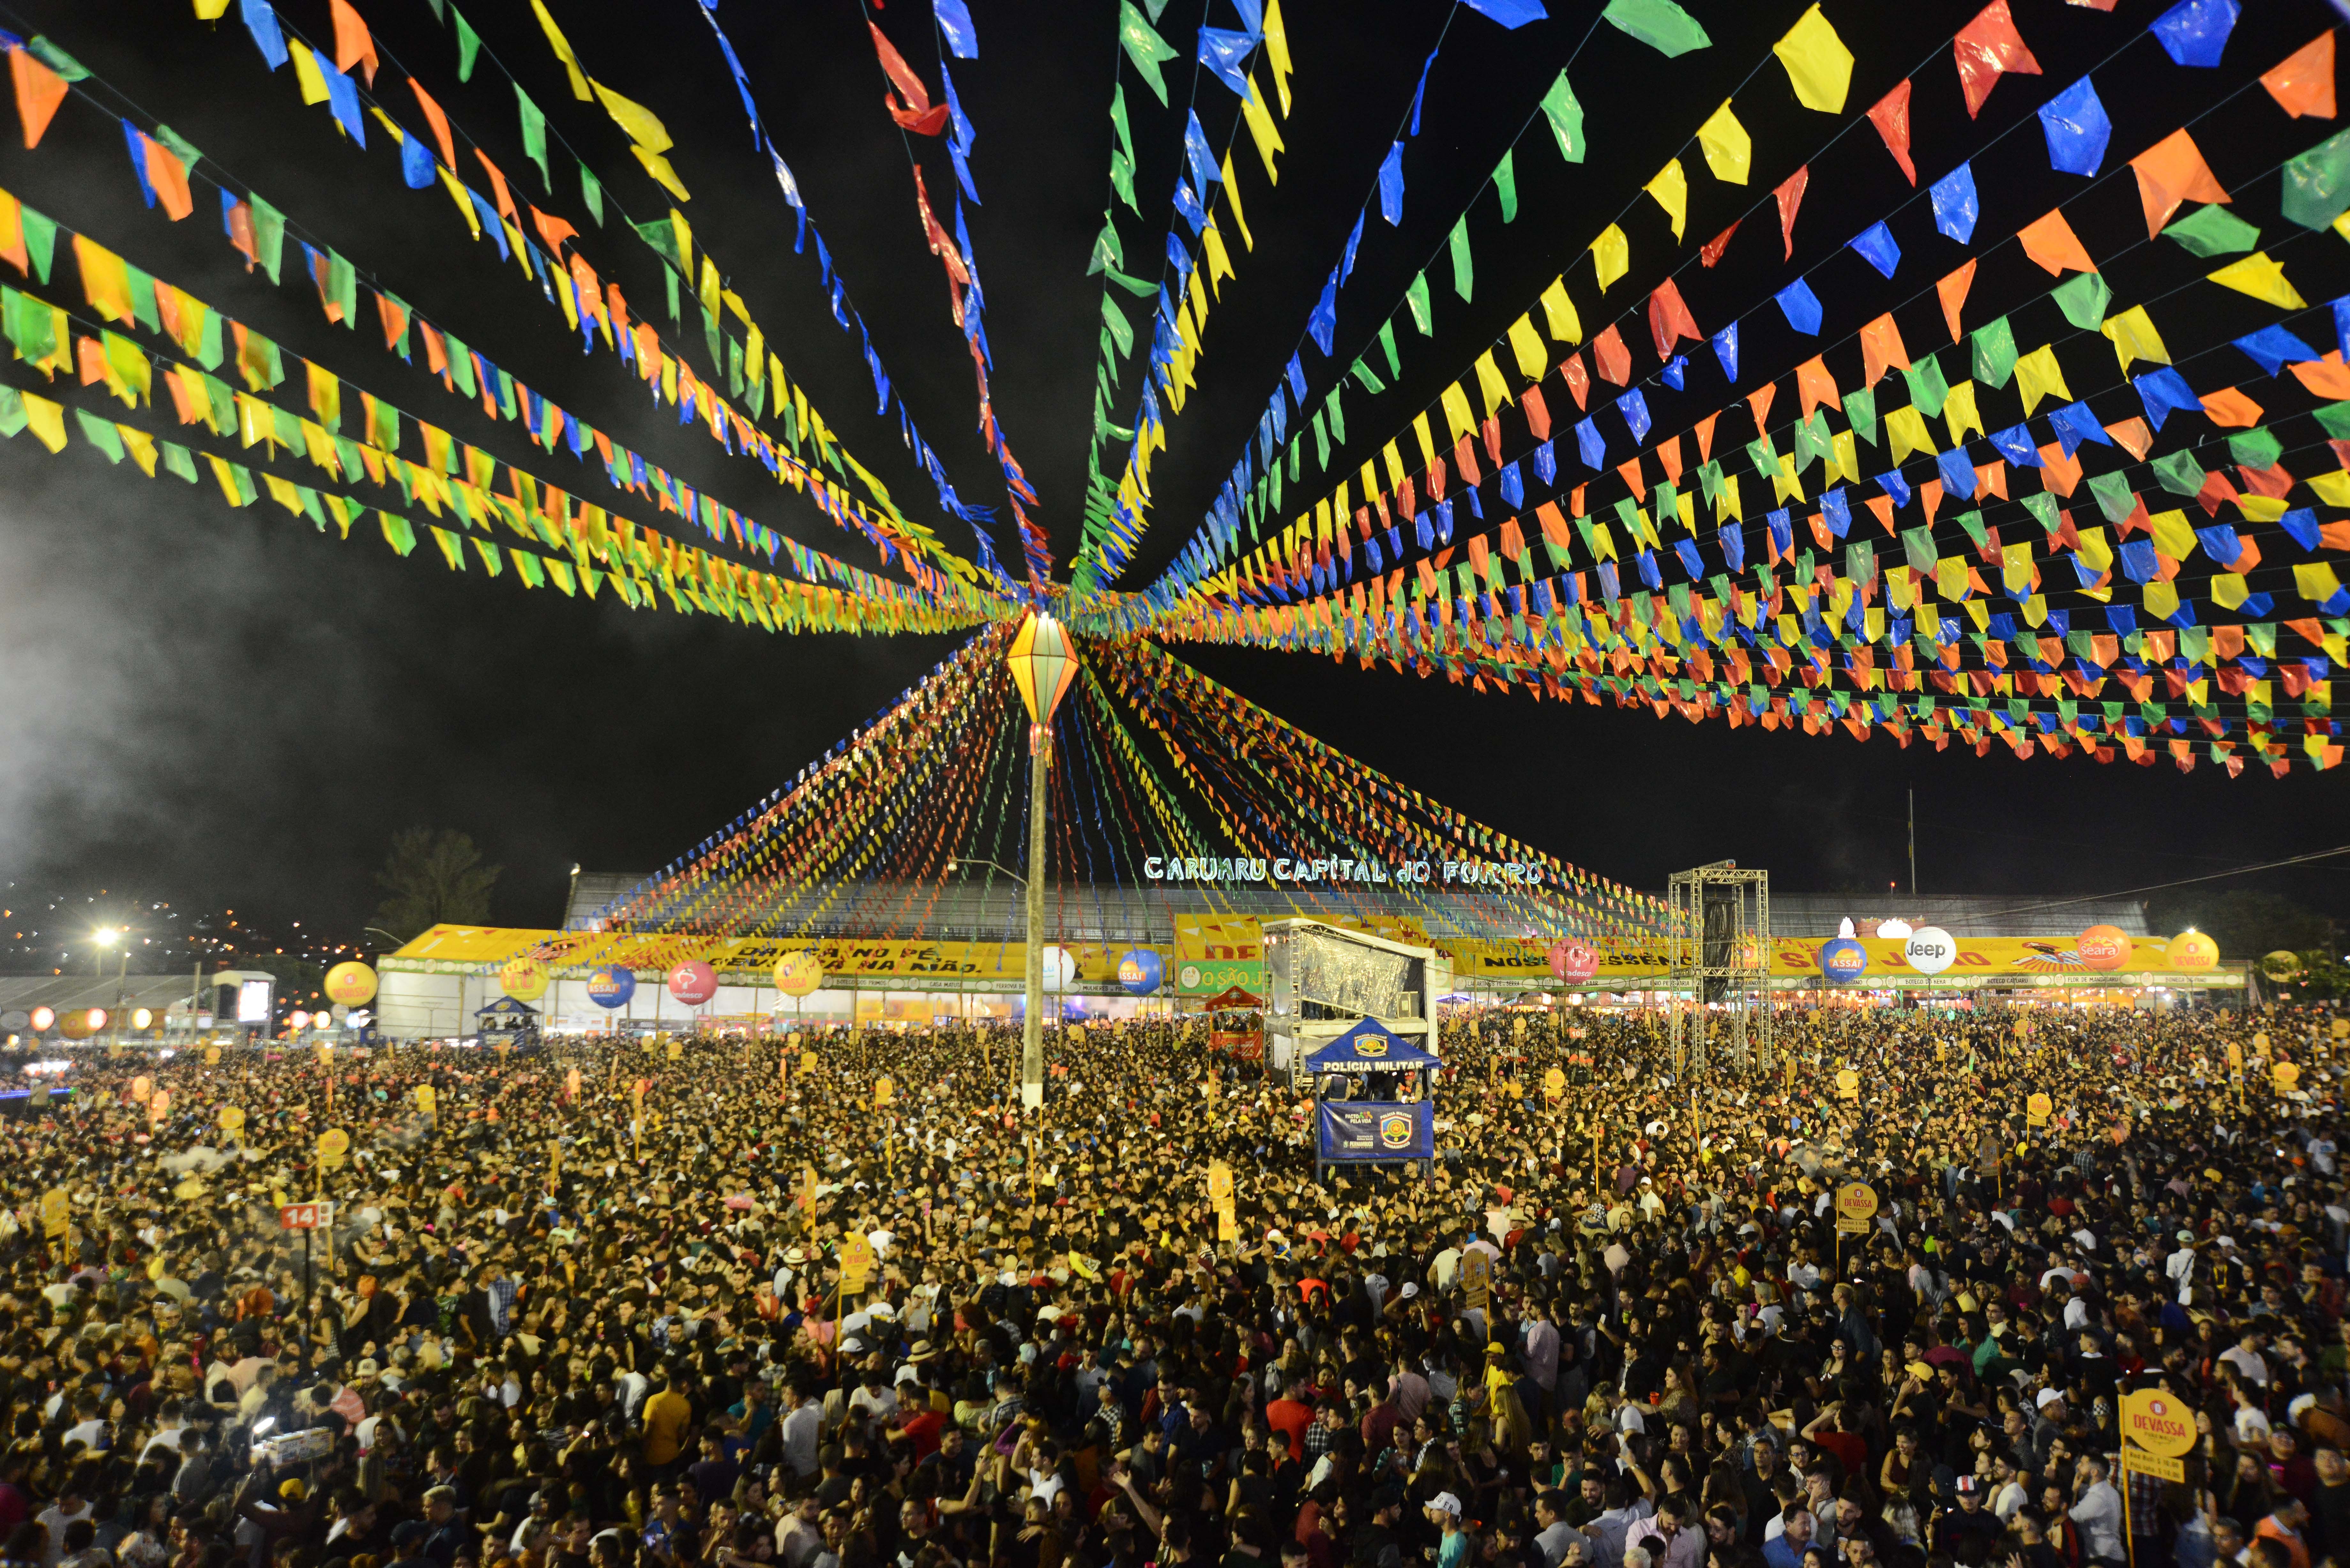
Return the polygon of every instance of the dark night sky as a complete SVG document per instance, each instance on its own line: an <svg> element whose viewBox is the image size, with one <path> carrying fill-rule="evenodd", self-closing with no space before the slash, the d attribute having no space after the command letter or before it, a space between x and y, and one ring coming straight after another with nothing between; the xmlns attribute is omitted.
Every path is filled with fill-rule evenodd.
<svg viewBox="0 0 2350 1568"><path fill-rule="evenodd" d="M943 639L791 639L559 597L316 536L278 512L112 473L79 442L56 459L24 441L1 444L0 868L22 887L120 889L356 931L390 833L412 823L465 828L506 871L495 913L516 925L552 919L569 866L638 870L665 860L778 784L947 651ZM1694 4L1716 47L1669 64L1598 24L1587 0L1514 34L1433 0L1295 0L1284 8L1298 69L1277 195L1243 143L1233 152L1256 241L1211 320L1201 389L1157 466L1158 523L1135 587L1185 537L1272 391L1440 32L1400 233L1372 219L1338 317L1341 358L1352 357L1573 53L1594 154L1568 171L1539 127L1519 148L1520 219L1478 227L1478 301L1439 300L1440 348L1408 346L1404 386L1353 418L1383 441L1627 202L1636 265L1613 300L1635 300L1679 255L1638 186L1733 88L1756 149L1752 186L1716 186L1691 160L1691 247L1812 160L1794 265L1823 256L1909 192L1858 111L1914 68L1917 161L1929 182L2140 31L2159 7L2122 0L2114 13L2019 0L2016 15L2046 74L2007 81L1970 123L1940 42L1973 6L1829 5L1858 61L1848 116L1817 116L1742 83L1797 6ZM1902 877L1904 791L1916 790L1927 891L2102 891L2330 846L2345 819L2343 776L2244 777L1856 743L1494 696L1318 659L1177 648L1203 668L1339 747L1551 852L1642 886L1685 864L1730 856L1801 888L1878 888ZM580 360L559 319L459 225L441 192L406 192L384 145L359 154L263 66L241 26L191 21L184 0L18 0L0 19L49 36L226 170L536 387L768 524L854 561L860 548L792 493L651 413L608 354ZM1113 7L973 0L983 57L957 67L983 205L969 217L988 299L996 403L1064 561L1076 544L1100 286L1084 269L1106 197ZM720 9L889 371L968 499L1002 504L977 438L970 374L854 3ZM555 5L591 72L666 118L696 226L834 426L918 516L931 492L879 420L853 341L835 328L693 0ZM284 290L239 271L201 187L197 217L175 227L140 210L116 130L90 106L69 102L38 152L0 146L0 185L460 437L557 469L369 342L323 324L291 265ZM387 54L379 95L412 129L411 70L530 195L588 229L561 147L551 203L522 152L510 93L494 70L456 82L453 41L421 0L362 5ZM2184 78L2140 42L2134 69L2099 76L2118 161L2309 39L2331 16L2316 0L2251 7L2220 70ZM468 17L639 219L665 208L604 116L573 101L524 4L477 0ZM1681 281L1700 324L1752 317L1784 279L1773 220L1752 217L1720 270ZM1977 164L1986 210L1976 249L2066 195L2027 125ZM1128 75L1145 212L1164 222L1192 72L1180 62L1164 110ZM2126 301L2174 285L2145 244L2125 177L2109 233L2083 233ZM2242 145L2204 128L2214 167L2264 169L2331 129L2251 111ZM1876 303L1830 299L1831 336L1916 292L1963 254L1932 240ZM656 314L660 275L615 217L587 254ZM924 0L894 0L878 19L934 83ZM2338 869L2254 879L2346 913ZM2038 292L2012 247L1984 263L1979 298ZM1663 431L1727 400L1717 370L1702 362ZM1746 389L1811 351L1754 329ZM1197 103L1218 146L1236 116L1232 94L1202 76ZM328 0L283 0L290 22L328 40ZM1162 28L1188 54L1198 0L1171 0ZM1125 216L1130 261L1146 272L1160 231ZM942 150L923 146L933 199L952 186Z"/></svg>

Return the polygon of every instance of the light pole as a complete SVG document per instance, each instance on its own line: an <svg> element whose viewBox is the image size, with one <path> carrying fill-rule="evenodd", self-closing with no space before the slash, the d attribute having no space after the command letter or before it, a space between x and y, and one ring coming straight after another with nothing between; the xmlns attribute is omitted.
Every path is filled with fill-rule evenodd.
<svg viewBox="0 0 2350 1568"><path fill-rule="evenodd" d="M1006 659L1030 719L1031 767L1026 890L1025 996L1020 1096L1024 1108L1041 1108L1045 1094L1042 1034L1044 918L1043 887L1045 867L1047 784L1054 712L1076 673L1075 649L1065 628L1050 615L1032 611L1015 634Z"/></svg>
<svg viewBox="0 0 2350 1568"><path fill-rule="evenodd" d="M99 952L94 963L94 971L102 978L104 950L121 942L120 963L118 977L118 991L114 1006L108 1011L109 1041L119 1041L120 1016L127 982L128 945L127 933L111 927L99 929L92 937Z"/></svg>

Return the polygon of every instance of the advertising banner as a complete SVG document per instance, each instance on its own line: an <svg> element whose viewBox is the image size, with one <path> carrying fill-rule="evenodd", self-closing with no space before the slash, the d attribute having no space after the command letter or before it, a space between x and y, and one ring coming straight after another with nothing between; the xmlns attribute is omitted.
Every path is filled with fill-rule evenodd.
<svg viewBox="0 0 2350 1568"><path fill-rule="evenodd" d="M1431 1103L1324 1102L1317 1105L1317 1158L1324 1162L1363 1161L1396 1161L1433 1158L1433 1108Z"/></svg>

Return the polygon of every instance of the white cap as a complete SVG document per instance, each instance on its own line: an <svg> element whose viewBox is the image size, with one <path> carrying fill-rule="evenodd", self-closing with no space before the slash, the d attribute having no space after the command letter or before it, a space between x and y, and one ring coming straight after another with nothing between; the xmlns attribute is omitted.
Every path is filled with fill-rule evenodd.
<svg viewBox="0 0 2350 1568"><path fill-rule="evenodd" d="M1426 1505L1429 1510L1450 1514L1456 1518L1461 1517L1463 1511L1461 1501L1454 1494L1448 1491L1437 1493Z"/></svg>

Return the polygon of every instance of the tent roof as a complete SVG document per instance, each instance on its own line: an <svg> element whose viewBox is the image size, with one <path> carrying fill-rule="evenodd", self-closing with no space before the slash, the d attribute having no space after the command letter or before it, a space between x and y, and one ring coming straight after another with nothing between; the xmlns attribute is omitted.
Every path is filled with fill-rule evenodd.
<svg viewBox="0 0 2350 1568"><path fill-rule="evenodd" d="M1437 1065L1440 1059L1390 1032L1374 1019L1367 1018L1310 1055L1304 1065L1317 1073L1364 1073L1401 1070Z"/></svg>
<svg viewBox="0 0 2350 1568"><path fill-rule="evenodd" d="M539 1011L510 996L504 996L477 1009L477 1016L537 1016Z"/></svg>

